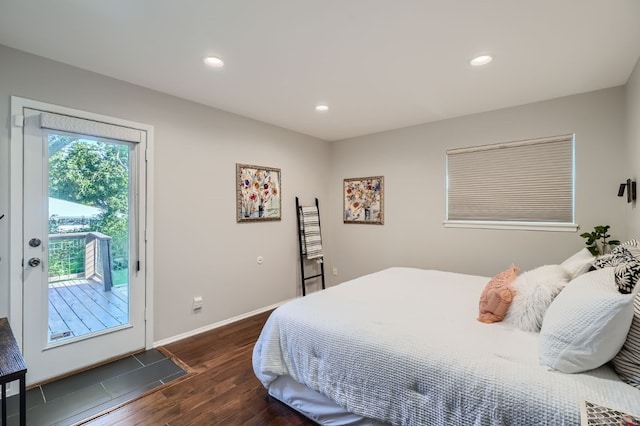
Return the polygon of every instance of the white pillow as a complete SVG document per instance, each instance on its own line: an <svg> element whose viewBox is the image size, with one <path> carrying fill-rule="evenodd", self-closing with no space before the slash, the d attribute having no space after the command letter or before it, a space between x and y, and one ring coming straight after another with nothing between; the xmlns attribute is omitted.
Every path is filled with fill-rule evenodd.
<svg viewBox="0 0 640 426"><path fill-rule="evenodd" d="M624 343L632 321L634 294L623 294L619 292L615 283L613 268L605 268L581 275L566 286L553 302L546 313L539 338L539 359L541 364L565 373L578 373L596 368L611 360L618 352Z"/></svg>
<svg viewBox="0 0 640 426"><path fill-rule="evenodd" d="M591 254L587 248L582 249L561 263L561 267L562 266L569 271L571 275L571 280L587 272L593 264L595 257Z"/></svg>
<svg viewBox="0 0 640 426"><path fill-rule="evenodd" d="M539 331L546 311L550 304L570 280L571 276L570 272L560 265L545 265L521 274L512 284L515 295L503 322L511 324L524 331Z"/></svg>

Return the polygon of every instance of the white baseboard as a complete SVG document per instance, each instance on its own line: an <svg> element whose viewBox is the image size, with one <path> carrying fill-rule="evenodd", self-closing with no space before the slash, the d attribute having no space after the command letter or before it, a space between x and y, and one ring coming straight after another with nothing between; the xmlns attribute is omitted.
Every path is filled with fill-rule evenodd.
<svg viewBox="0 0 640 426"><path fill-rule="evenodd" d="M154 342L153 345L154 348L172 343L195 335L221 327L250 317L276 308L294 299L291 299L268 306L221 321L198 328L169 338Z"/></svg>

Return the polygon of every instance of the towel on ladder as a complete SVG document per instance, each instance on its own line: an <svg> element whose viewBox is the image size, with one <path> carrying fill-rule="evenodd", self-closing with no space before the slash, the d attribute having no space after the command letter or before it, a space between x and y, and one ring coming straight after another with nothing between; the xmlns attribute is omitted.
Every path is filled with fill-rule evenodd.
<svg viewBox="0 0 640 426"><path fill-rule="evenodd" d="M300 243L301 249L301 253L306 256L306 245L304 233L304 223L302 219L303 215L302 211L302 207L298 207L298 212L299 234L301 245Z"/></svg>
<svg viewBox="0 0 640 426"><path fill-rule="evenodd" d="M303 243L303 252L306 253L307 259L314 259L323 257L319 220L319 214L316 206L303 207L301 207L303 235L304 238Z"/></svg>

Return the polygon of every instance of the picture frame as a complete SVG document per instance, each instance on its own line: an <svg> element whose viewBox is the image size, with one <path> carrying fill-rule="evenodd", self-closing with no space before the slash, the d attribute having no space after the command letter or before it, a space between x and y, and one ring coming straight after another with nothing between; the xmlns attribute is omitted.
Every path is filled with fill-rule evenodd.
<svg viewBox="0 0 640 426"><path fill-rule="evenodd" d="M365 224L384 225L384 176L370 176L372 177L345 178L343 184L343 223Z"/></svg>
<svg viewBox="0 0 640 426"><path fill-rule="evenodd" d="M239 223L248 222L281 221L281 170L276 168L236 163L236 186L237 192L236 202L237 222Z"/></svg>

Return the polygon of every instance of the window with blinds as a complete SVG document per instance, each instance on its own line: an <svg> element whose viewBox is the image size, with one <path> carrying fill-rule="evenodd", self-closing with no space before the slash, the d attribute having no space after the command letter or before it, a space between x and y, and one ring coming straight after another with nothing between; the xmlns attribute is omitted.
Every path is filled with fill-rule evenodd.
<svg viewBox="0 0 640 426"><path fill-rule="evenodd" d="M542 227L554 230L575 230L574 217L574 134L466 148L447 150L447 218L445 225L458 226L517 227Z"/></svg>

